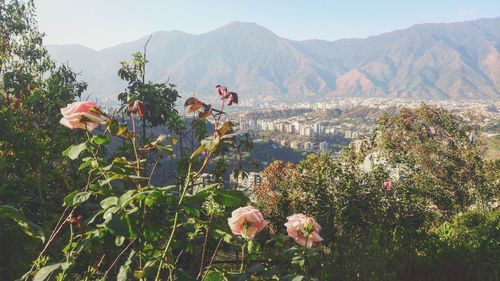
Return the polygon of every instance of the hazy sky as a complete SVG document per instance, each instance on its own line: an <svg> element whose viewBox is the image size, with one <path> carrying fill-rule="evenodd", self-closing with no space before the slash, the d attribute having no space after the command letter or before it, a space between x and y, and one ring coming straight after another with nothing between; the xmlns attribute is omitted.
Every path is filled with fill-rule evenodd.
<svg viewBox="0 0 500 281"><path fill-rule="evenodd" d="M207 32L233 21L254 22L268 28L282 37L299 40L306 39L319 39L334 40L343 38L364 37L407 27L417 23L462 21L486 17L500 17L500 0L417 0L413 1L393 0L301 0L134 0L35 0L38 10L39 28L47 34L46 43L57 44L79 43L95 49L100 49L133 40L159 30L171 30L175 29L196 34Z"/></svg>

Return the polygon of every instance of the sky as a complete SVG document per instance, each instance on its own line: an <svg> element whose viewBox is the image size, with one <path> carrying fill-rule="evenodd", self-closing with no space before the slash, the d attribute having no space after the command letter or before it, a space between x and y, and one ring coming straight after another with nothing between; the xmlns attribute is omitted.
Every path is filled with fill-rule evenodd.
<svg viewBox="0 0 500 281"><path fill-rule="evenodd" d="M254 22L271 30L281 37L297 40L314 39L335 40L345 38L361 38L408 27L420 23L453 22L500 16L500 0L420 0L416 1L396 0L261 0L35 0L40 30L46 33L46 44L80 44L97 50L134 40L160 30L179 30L190 33L199 34L210 31L234 21Z"/></svg>

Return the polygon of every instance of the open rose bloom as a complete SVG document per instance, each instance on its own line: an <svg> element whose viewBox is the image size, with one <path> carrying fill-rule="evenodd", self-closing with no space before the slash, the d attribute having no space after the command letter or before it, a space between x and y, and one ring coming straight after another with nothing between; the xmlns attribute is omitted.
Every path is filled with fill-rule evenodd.
<svg viewBox="0 0 500 281"><path fill-rule="evenodd" d="M303 214L294 214L294 215L287 217L288 221L285 225L286 226L288 235L296 241L299 245L304 246L311 248L315 242L316 243L323 241L323 239L319 236L320 226L314 219Z"/></svg>
<svg viewBox="0 0 500 281"><path fill-rule="evenodd" d="M263 216L259 210L251 206L247 206L236 209L232 212L232 216L228 220L228 224L233 234L242 236L244 238L249 240L253 239L256 234L266 227L268 223L263 217Z"/></svg>
<svg viewBox="0 0 500 281"><path fill-rule="evenodd" d="M61 108L61 112L63 117L60 121L61 124L71 129L79 128L80 129L85 129L91 131L98 127L100 123L105 121L108 119L102 114L100 109L96 103L92 101L82 101L69 104L65 108Z"/></svg>

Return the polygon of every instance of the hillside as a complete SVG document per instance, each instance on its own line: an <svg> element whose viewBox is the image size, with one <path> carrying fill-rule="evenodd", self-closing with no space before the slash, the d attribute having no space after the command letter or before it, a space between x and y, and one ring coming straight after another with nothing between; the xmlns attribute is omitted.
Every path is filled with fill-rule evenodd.
<svg viewBox="0 0 500 281"><path fill-rule="evenodd" d="M308 97L312 99L322 96L359 96L422 99L500 99L500 17L466 22L443 24L420 24L412 27L362 39L345 39L332 42L319 40L294 41L279 37L271 31L254 23L234 22L205 34L196 35L175 31L154 32L148 48L148 75L151 80L162 81L169 80L178 85L182 93L208 94L214 84L224 84L241 93L243 97L273 96L286 96L288 100ZM67 63L81 74L81 78L89 83L90 94L115 100L114 96L125 86L116 75L120 61L128 59L132 52L142 50L147 37L98 51L78 45L48 45L51 55L59 62Z"/></svg>

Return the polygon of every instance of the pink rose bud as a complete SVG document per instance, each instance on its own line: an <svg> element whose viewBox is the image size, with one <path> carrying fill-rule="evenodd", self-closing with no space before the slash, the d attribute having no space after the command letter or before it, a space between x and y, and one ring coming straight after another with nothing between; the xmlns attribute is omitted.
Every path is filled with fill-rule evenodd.
<svg viewBox="0 0 500 281"><path fill-rule="evenodd" d="M136 100L133 103L129 104L128 108L128 112L131 113L137 114L141 117L143 117L146 111L146 106L142 101Z"/></svg>
<svg viewBox="0 0 500 281"><path fill-rule="evenodd" d="M227 88L226 87L222 87L222 94L223 98L227 98L229 97L229 93Z"/></svg>
<svg viewBox="0 0 500 281"><path fill-rule="evenodd" d="M312 232L314 230L315 224L315 220L313 218L309 217L306 221L304 227L307 232Z"/></svg>
<svg viewBox="0 0 500 281"><path fill-rule="evenodd" d="M386 181L385 180L384 185L383 183L385 189L388 190L392 190L393 188L392 181L390 179Z"/></svg>
<svg viewBox="0 0 500 281"><path fill-rule="evenodd" d="M268 223L263 217L263 216L259 210L251 206L247 206L236 209L232 212L232 216L228 220L228 224L233 234L242 236L244 239L252 240L256 234L266 227Z"/></svg>
<svg viewBox="0 0 500 281"><path fill-rule="evenodd" d="M80 129L85 129L91 131L98 127L100 123L106 121L107 119L101 111L99 107L95 102L91 101L82 101L69 104L65 108L61 108L61 112L63 116L60 121L61 124L71 129L79 128Z"/></svg>
<svg viewBox="0 0 500 281"><path fill-rule="evenodd" d="M217 94L221 97L223 96L223 91L222 86L218 85L216 85L215 88Z"/></svg>
<svg viewBox="0 0 500 281"><path fill-rule="evenodd" d="M323 241L323 239L319 236L319 232L321 229L320 225L312 218L307 216L303 214L294 214L294 215L287 217L288 221L285 225L286 226L288 235L296 241L299 245L311 248L315 242L316 243Z"/></svg>

